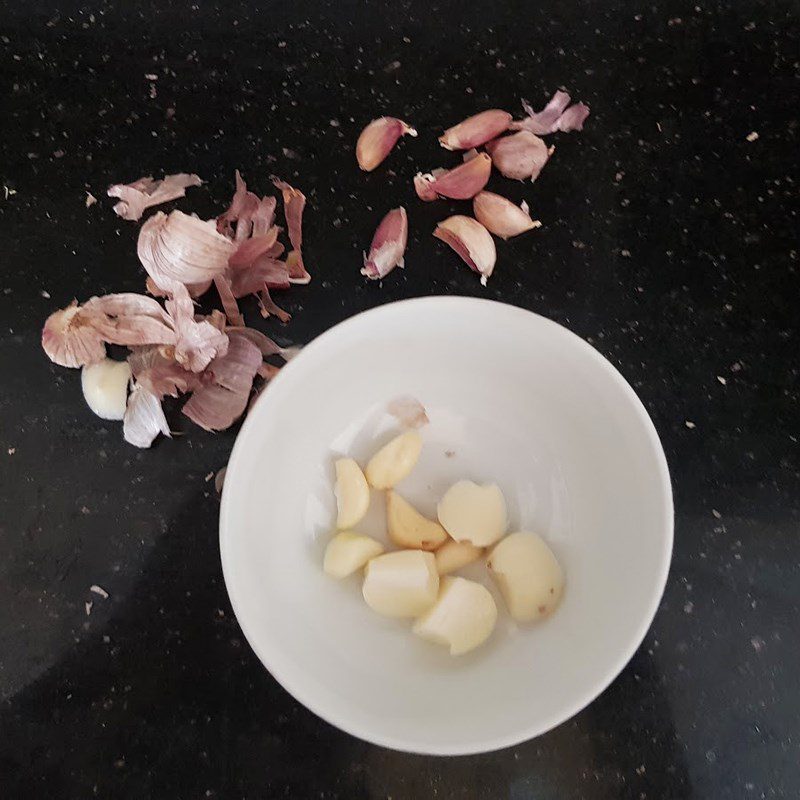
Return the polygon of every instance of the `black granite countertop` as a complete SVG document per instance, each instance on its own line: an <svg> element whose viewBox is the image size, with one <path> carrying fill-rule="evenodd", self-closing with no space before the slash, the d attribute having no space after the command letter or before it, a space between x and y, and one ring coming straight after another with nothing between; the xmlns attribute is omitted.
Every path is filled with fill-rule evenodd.
<svg viewBox="0 0 800 800"><path fill-rule="evenodd" d="M559 798L795 798L800 796L800 417L797 235L799 18L797 2L558 2L401 2L81 3L36 0L0 9L0 72L2 79L0 234L0 792L3 798ZM43 318L75 297L142 289L143 274L135 256L136 225L116 219L103 192L108 184L152 173L197 171L208 183L177 205L210 216L229 200L236 166L261 193L273 171L296 183L308 194L306 252L315 280L280 297L294 316L287 326L261 321L249 300L243 311L285 343L302 343L357 311L398 298L447 293L492 297L534 310L569 327L597 347L635 387L657 425L671 469L676 505L675 554L666 593L649 635L624 672L593 705L544 737L481 757L442 759L405 755L365 744L323 723L284 692L248 649L231 611L221 576L217 537L218 499L206 476L225 465L236 431L213 435L174 420L186 434L142 452L123 443L118 424L98 421L82 402L79 375L49 363L39 348ZM417 203L408 177L444 160L432 132L486 107L518 108L520 96L541 102L562 84L593 108L584 132L556 137L557 153L534 186L512 185L513 196L528 199L543 228L500 247L498 267L486 290L429 232L454 204ZM408 266L375 285L359 276L360 256L384 210L402 202L410 211ZM384 168L366 176L354 167L353 144L364 122L384 112L410 119L425 135L404 142ZM108 591L107 600L89 591L94 583ZM100 201L86 208L87 190Z"/></svg>

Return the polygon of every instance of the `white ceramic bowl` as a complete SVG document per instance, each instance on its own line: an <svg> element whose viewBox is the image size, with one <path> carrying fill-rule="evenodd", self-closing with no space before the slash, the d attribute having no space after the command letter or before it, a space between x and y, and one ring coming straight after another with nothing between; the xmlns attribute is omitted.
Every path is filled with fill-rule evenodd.
<svg viewBox="0 0 800 800"><path fill-rule="evenodd" d="M362 739L400 750L432 754L465 754L497 749L539 735L571 717L590 702L614 679L641 643L662 596L671 556L673 515L669 474L658 436L642 404L620 374L588 344L558 324L521 309L490 301L453 297L434 297L388 304L346 320L313 341L280 374L251 411L237 439L228 468L221 509L220 542L224 576L235 613L249 643L268 670L292 695L323 719ZM498 598L499 622L488 644L459 659L411 634L410 623L381 618L361 598L359 575L337 583L322 572L322 557L335 517L332 461L343 453L363 462L399 429L384 410L388 401L406 393L422 400L431 421L422 431L425 444L419 465L398 489L431 517L445 487L460 478L499 483L507 499L512 528L539 531L550 543L566 572L564 601L553 616L537 625L515 626L480 563L466 574L485 581ZM376 493L362 531L383 537L383 501Z"/></svg>

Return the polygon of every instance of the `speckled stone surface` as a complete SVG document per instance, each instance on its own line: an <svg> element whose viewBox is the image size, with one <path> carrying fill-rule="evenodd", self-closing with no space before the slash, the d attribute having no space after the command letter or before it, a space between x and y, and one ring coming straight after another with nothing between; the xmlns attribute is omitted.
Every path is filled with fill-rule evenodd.
<svg viewBox="0 0 800 800"><path fill-rule="evenodd" d="M794 2L627 2L451 3L443 2L155 3L4 3L0 9L0 74L2 78L0 238L0 791L3 798L538 798L795 798L800 796L800 505L797 226L798 5ZM273 172L297 182L308 194L306 259L316 279L279 297L295 316L288 326L261 321L249 300L244 313L284 342L303 343L356 311L410 295L456 293L500 299L550 316L592 342L638 390L661 435L672 472L677 513L674 562L663 604L642 647L612 686L588 708L545 737L482 757L434 759L389 752L355 740L318 720L283 691L250 652L231 613L218 563L216 495L206 477L226 463L236 430L213 436L170 416L185 435L140 452L123 443L118 425L95 419L81 401L79 374L52 365L39 350L39 331L46 314L75 298L143 287L135 253L136 225L116 219L103 192L108 184L152 173L195 170L208 182L176 205L210 216L229 199L235 166L263 193ZM493 180L493 186L529 202L543 229L499 247L498 266L487 290L429 232L456 204L415 202L410 176L452 160L434 140L441 128L489 105L517 109L520 96L541 102L561 84L593 107L584 133L555 136L556 154L533 187ZM410 210L408 265L377 286L359 276L360 256L383 212L401 203ZM382 112L410 119L421 131L370 176L356 170L352 148L362 124ZM87 209L86 190L100 201Z"/></svg>

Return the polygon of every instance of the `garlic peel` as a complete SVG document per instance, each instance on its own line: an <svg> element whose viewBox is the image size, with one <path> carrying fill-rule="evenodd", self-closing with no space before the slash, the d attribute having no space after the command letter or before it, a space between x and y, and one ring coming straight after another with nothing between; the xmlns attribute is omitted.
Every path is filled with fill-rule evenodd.
<svg viewBox="0 0 800 800"><path fill-rule="evenodd" d="M168 175L159 180L155 180L151 177L144 177L129 184L114 184L107 189L107 196L120 199L113 207L114 212L123 219L133 221L138 221L147 208L186 196L186 188L201 185L202 181L197 174L180 173Z"/></svg>
<svg viewBox="0 0 800 800"><path fill-rule="evenodd" d="M527 115L525 119L510 124L510 128L528 130L534 134L545 135L558 131L567 132L574 130L581 131L590 111L588 106L580 102L569 106L571 98L569 94L560 90L555 92L551 99L542 111L536 112L526 100L522 99L522 106Z"/></svg>

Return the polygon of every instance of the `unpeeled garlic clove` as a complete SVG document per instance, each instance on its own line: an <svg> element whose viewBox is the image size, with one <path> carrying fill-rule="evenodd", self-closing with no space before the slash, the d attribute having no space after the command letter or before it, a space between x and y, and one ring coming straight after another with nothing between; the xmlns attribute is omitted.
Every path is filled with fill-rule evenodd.
<svg viewBox="0 0 800 800"><path fill-rule="evenodd" d="M479 485L469 480L461 480L450 487L438 504L437 513L439 521L452 538L460 542L467 541L476 546L482 547L493 544L504 534L508 524L505 500L499 487L495 484Z"/></svg>
<svg viewBox="0 0 800 800"><path fill-rule="evenodd" d="M335 463L336 478L335 493L337 504L337 528L342 529L351 528L363 519L369 507L370 497L369 487L364 474L357 463L352 458L340 458Z"/></svg>
<svg viewBox="0 0 800 800"><path fill-rule="evenodd" d="M485 286L492 273L496 262L496 249L490 233L484 226L473 218L461 215L454 215L438 224L433 235L447 244L465 261L470 268L481 275L481 283Z"/></svg>
<svg viewBox="0 0 800 800"><path fill-rule="evenodd" d="M541 227L541 222L532 220L530 216L527 203L523 201L522 206L517 206L506 198L492 192L482 191L473 200L474 217L492 233L503 239L513 237L535 228Z"/></svg>
<svg viewBox="0 0 800 800"><path fill-rule="evenodd" d="M384 278L396 266L404 267L404 253L406 248L408 231L406 211L401 207L391 211L383 218L374 235L368 256L364 258L364 266L360 273L373 280Z"/></svg>
<svg viewBox="0 0 800 800"><path fill-rule="evenodd" d="M535 180L548 160L552 152L541 138L526 130L522 130L514 134L496 139L486 145L487 150L495 167L506 177L511 179L524 180L528 179Z"/></svg>
<svg viewBox="0 0 800 800"><path fill-rule="evenodd" d="M462 655L476 648L488 639L494 629L497 618L497 608L493 596L482 584L459 577L450 577L442 579L439 595L435 603L414 625L413 632L423 638L438 644L448 646L452 656Z"/></svg>
<svg viewBox="0 0 800 800"><path fill-rule="evenodd" d="M483 548L475 546L469 542L460 542L450 539L435 551L436 566L440 576L446 575L456 571L479 559L483 553Z"/></svg>
<svg viewBox="0 0 800 800"><path fill-rule="evenodd" d="M389 536L396 545L407 548L427 550L434 550L448 539L448 534L438 523L428 519L419 512L406 500L394 491L389 490L386 495L387 525Z"/></svg>
<svg viewBox="0 0 800 800"><path fill-rule="evenodd" d="M131 369L128 361L117 361L106 358L101 361L83 366L81 374L81 381L84 398L91 411L101 418L107 420L123 420L127 404L127 390L131 375Z"/></svg>
<svg viewBox="0 0 800 800"><path fill-rule="evenodd" d="M491 109L472 116L445 131L439 139L441 146L449 150L465 150L479 146L491 140L507 130L512 120L512 115L507 112L497 109Z"/></svg>
<svg viewBox="0 0 800 800"><path fill-rule="evenodd" d="M370 485L377 489L389 489L409 474L417 462L422 448L422 439L416 431L411 430L403 433L393 439L377 452L368 462L365 472L366 478Z"/></svg>
<svg viewBox="0 0 800 800"><path fill-rule="evenodd" d="M324 572L330 576L339 579L346 577L360 569L370 560L383 553L384 549L381 543L369 537L349 531L342 531L332 538L325 551L323 566Z"/></svg>
<svg viewBox="0 0 800 800"><path fill-rule="evenodd" d="M376 612L389 617L417 617L429 609L436 601L439 587L439 579L433 554L419 550L404 550L384 554L370 560L366 566L362 594L367 604Z"/></svg>
<svg viewBox="0 0 800 800"><path fill-rule="evenodd" d="M431 173L418 173L414 178L414 186L417 196L422 200L426 202L436 201L438 197L434 188L435 178Z"/></svg>
<svg viewBox="0 0 800 800"><path fill-rule="evenodd" d="M539 535L528 532L515 532L506 537L495 546L487 560L487 565L503 596L511 615L515 620L524 622L536 620L550 614L560 602L564 585L564 574L552 551Z"/></svg>
<svg viewBox="0 0 800 800"><path fill-rule="evenodd" d="M417 131L400 119L389 117L381 117L372 121L364 128L359 137L356 146L356 156L360 168L365 171L372 171L386 158L400 138L405 135L417 137Z"/></svg>
<svg viewBox="0 0 800 800"><path fill-rule="evenodd" d="M419 197L424 200L432 200L439 196L451 199L470 199L483 189L488 181L491 171L492 159L485 153L479 153L477 156L449 170L435 170L429 174L418 174L414 180L415 189Z"/></svg>

